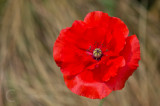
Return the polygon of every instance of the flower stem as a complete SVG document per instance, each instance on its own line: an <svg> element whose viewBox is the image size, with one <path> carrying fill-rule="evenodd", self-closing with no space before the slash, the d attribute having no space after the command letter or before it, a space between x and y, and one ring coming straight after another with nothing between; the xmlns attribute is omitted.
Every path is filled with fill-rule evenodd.
<svg viewBox="0 0 160 106"><path fill-rule="evenodd" d="M102 106L104 102L105 98L104 98L100 100L99 106Z"/></svg>

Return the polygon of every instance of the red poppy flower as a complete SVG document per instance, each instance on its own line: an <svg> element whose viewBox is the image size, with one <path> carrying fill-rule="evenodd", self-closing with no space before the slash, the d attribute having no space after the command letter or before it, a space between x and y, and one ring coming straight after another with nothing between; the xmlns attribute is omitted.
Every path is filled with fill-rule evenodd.
<svg viewBox="0 0 160 106"><path fill-rule="evenodd" d="M64 77L65 83L70 90L74 93L79 95L94 99L101 99L105 97L115 90L119 90L123 88L126 81L138 67L138 62L140 59L140 47L139 42L136 35L128 36L129 32L127 27L119 18L107 16L109 15L100 11L95 11L90 13L85 17L84 21L75 21L72 26L62 30L54 45L53 50L53 56L62 73Z"/></svg>

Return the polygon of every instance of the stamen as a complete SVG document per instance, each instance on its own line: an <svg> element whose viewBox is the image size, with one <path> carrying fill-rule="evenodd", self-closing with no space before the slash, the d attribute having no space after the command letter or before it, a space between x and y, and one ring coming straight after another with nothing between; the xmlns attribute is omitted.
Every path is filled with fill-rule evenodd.
<svg viewBox="0 0 160 106"><path fill-rule="evenodd" d="M90 51L91 47L91 45L89 48Z"/></svg>
<svg viewBox="0 0 160 106"><path fill-rule="evenodd" d="M96 48L93 52L93 55L96 60L100 58L102 56L102 52L100 48Z"/></svg>

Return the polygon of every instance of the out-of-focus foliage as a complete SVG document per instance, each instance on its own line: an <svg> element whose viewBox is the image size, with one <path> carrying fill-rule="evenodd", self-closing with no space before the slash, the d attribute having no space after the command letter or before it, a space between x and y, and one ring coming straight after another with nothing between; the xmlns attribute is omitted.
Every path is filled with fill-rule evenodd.
<svg viewBox="0 0 160 106"><path fill-rule="evenodd" d="M140 3L148 10L153 7L151 6L154 6L154 3L158 0L136 0Z"/></svg>
<svg viewBox="0 0 160 106"><path fill-rule="evenodd" d="M116 3L115 2L117 1L113 0L100 0L100 2L102 5L103 7L104 5L104 9L110 16L114 16L115 9L116 7L115 8L116 4L115 6Z"/></svg>

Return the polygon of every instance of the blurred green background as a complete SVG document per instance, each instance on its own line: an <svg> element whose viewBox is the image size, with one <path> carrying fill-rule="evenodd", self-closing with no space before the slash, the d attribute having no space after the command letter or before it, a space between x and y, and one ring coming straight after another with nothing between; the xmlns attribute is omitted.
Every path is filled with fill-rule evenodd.
<svg viewBox="0 0 160 106"><path fill-rule="evenodd" d="M130 34L136 34L140 40L141 50L141 59L139 68L127 82L124 89L120 91L112 92L105 100L103 106L160 106L160 46L160 0L0 0L0 106L98 106L100 100L94 100L79 96L73 93L65 86L61 72L54 62L52 55L52 47L61 29L72 25L74 20L83 20L86 14L92 11L99 10L109 13L109 15L121 18L127 25L130 31Z"/></svg>

